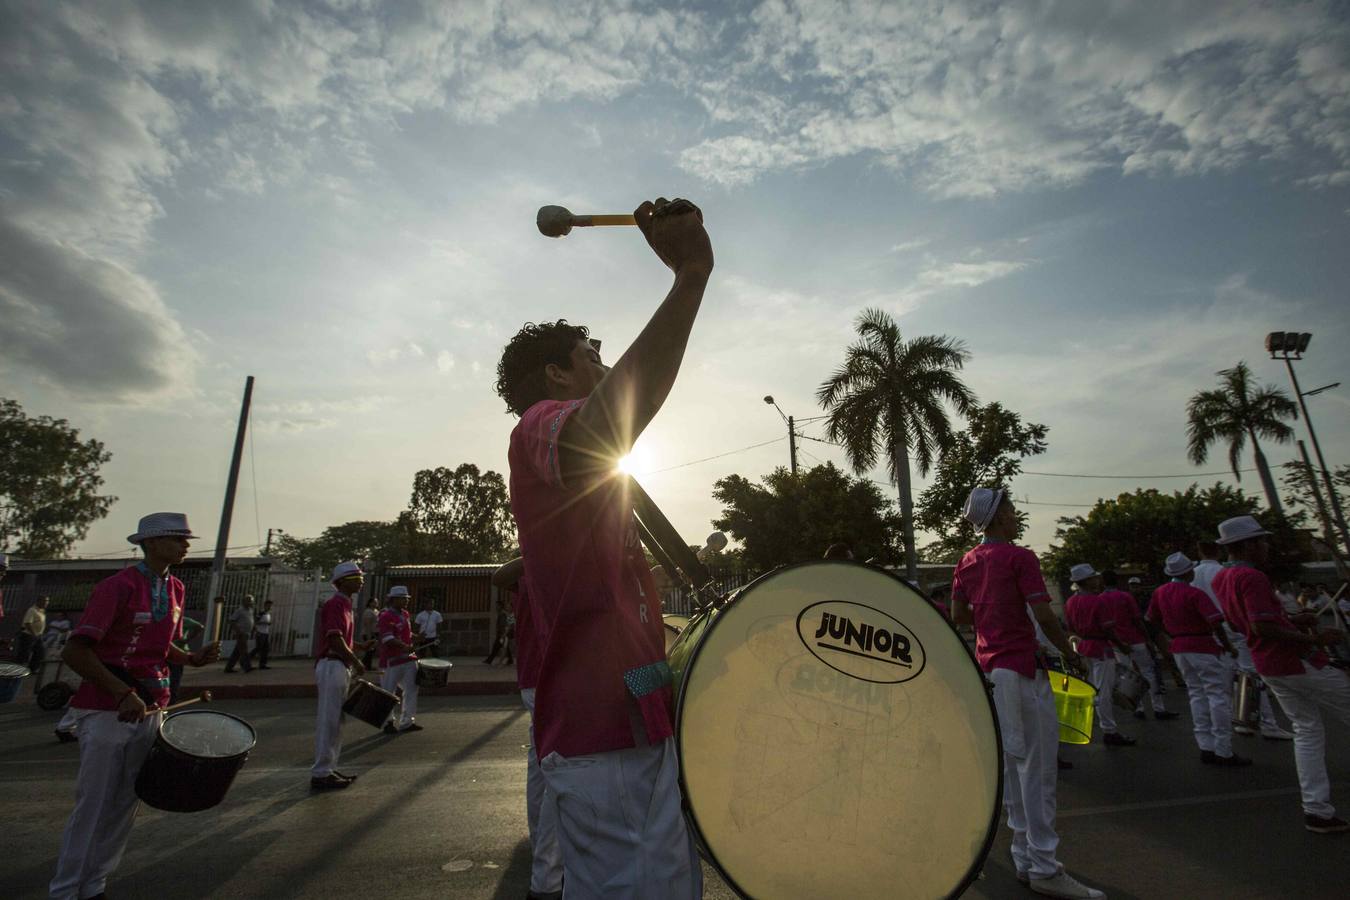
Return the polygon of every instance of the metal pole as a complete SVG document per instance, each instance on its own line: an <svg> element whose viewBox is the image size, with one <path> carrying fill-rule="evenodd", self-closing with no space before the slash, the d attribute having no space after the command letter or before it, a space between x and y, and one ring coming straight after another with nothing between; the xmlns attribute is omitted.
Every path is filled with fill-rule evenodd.
<svg viewBox="0 0 1350 900"><path fill-rule="evenodd" d="M208 620L206 632L213 639L219 639L222 609L212 602L219 592L223 580L232 514L245 437L254 381L254 376L247 376L227 483L209 584L208 597Z"/></svg>
<svg viewBox="0 0 1350 900"><path fill-rule="evenodd" d="M790 414L787 419L789 434L791 473L795 476L798 470L797 451L794 419Z"/></svg>
<svg viewBox="0 0 1350 900"><path fill-rule="evenodd" d="M1350 576L1350 570L1336 545L1332 523L1305 446L1300 438L1297 443L1306 473L1310 483L1314 496L1320 521L1323 528L1323 538L1330 549L1337 568L1338 576L1344 580Z"/></svg>
<svg viewBox="0 0 1350 900"><path fill-rule="evenodd" d="M1304 421L1309 433L1322 475L1323 483L1327 493L1335 523L1339 532L1339 536L1347 552L1350 552L1350 533L1340 504L1338 495L1325 462L1306 403L1289 356L1287 352L1283 356L1303 414Z"/></svg>

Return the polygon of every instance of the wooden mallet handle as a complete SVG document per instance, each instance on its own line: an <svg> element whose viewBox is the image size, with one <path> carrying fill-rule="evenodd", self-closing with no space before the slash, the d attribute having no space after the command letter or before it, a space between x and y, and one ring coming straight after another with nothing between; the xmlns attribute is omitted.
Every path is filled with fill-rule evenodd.
<svg viewBox="0 0 1350 900"><path fill-rule="evenodd" d="M209 703L213 697L209 690L204 690L198 697L178 702L164 708L160 711L167 714L198 703Z"/></svg>
<svg viewBox="0 0 1350 900"><path fill-rule="evenodd" d="M562 206L544 206L539 209L537 216L537 225L542 235L550 237L561 237L567 235L573 227L614 226L636 226L634 216L630 214L611 214L575 215Z"/></svg>

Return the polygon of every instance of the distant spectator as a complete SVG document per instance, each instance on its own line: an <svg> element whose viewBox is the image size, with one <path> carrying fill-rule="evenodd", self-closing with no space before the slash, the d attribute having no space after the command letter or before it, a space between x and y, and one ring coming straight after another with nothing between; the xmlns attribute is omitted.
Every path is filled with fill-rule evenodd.
<svg viewBox="0 0 1350 900"><path fill-rule="evenodd" d="M364 654L362 663L367 669L371 669L378 647L379 640L378 625L380 614L379 604L375 598L371 598L362 612L360 623L360 640L364 642L372 642Z"/></svg>
<svg viewBox="0 0 1350 900"><path fill-rule="evenodd" d="M426 658L433 658L437 656L439 630L443 620L442 614L433 608L432 600L428 599L423 602L423 608L414 621L425 645L417 651Z"/></svg>
<svg viewBox="0 0 1350 900"><path fill-rule="evenodd" d="M40 687L42 667L45 660L45 647L42 637L46 629L46 616L45 611L50 598L44 596L39 598L26 612L22 620L16 642L15 661L31 670L34 676L34 692Z"/></svg>
<svg viewBox="0 0 1350 900"><path fill-rule="evenodd" d="M949 607L946 599L948 595L949 585L941 585L932 589L929 593L928 597L929 601L944 617L950 620L951 616Z"/></svg>
<svg viewBox="0 0 1350 900"><path fill-rule="evenodd" d="M262 611L257 617L255 625L255 646L253 652L257 657L259 663L258 667L264 670L270 668L268 664L270 651L270 633L272 622L272 613L273 601L269 599L264 602Z"/></svg>
<svg viewBox="0 0 1350 900"><path fill-rule="evenodd" d="M47 624L47 628L43 638L43 642L47 649L59 651L64 645L69 636L72 625L66 612L62 610L55 610L51 614Z"/></svg>
<svg viewBox="0 0 1350 900"><path fill-rule="evenodd" d="M855 558L852 549L847 543L839 542L830 545L825 552L824 559L831 560L851 560Z"/></svg>
<svg viewBox="0 0 1350 900"><path fill-rule="evenodd" d="M240 606L230 617L231 634L235 642L233 650L224 670L228 673L233 672L236 665L241 665L245 673L251 672L252 668L249 653L249 641L255 627L254 612L254 595L245 595Z"/></svg>

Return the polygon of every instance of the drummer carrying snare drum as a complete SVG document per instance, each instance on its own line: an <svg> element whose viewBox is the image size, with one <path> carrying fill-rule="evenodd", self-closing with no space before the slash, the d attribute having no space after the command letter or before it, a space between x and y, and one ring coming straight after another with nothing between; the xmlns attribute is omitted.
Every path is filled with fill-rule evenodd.
<svg viewBox="0 0 1350 900"><path fill-rule="evenodd" d="M962 513L984 536L982 543L965 554L952 576L952 621L975 626L977 660L993 685L993 696L1003 741L1004 802L1013 836L1011 851L1018 879L1040 894L1065 898L1102 898L1103 892L1082 884L1063 870L1055 855L1059 840L1055 828L1058 728L1056 708L1048 677L1037 665L1038 639L1028 607L1044 633L1070 667L1080 664L1048 603L1049 598L1035 552L1012 544L1020 529L1015 508L1004 491L977 487L970 493Z"/></svg>
<svg viewBox="0 0 1350 900"><path fill-rule="evenodd" d="M365 576L357 562L341 562L334 568L331 580L337 591L320 608L319 640L315 644L315 676L317 691L317 708L315 732L315 761L311 771L311 788L315 790L333 790L347 788L357 777L336 771L341 748L341 726L342 706L347 696L352 674L361 675L366 670L356 654L369 648L366 643L353 644L354 622L352 600L359 592Z"/></svg>
<svg viewBox="0 0 1350 900"><path fill-rule="evenodd" d="M101 896L123 853L139 803L133 784L155 740L163 716L159 710L169 703L169 663L188 663L197 668L217 660L220 646L214 642L191 654L171 643L181 635L185 586L168 569L185 558L192 535L185 514L164 512L144 516L129 541L142 547L144 560L98 583L63 652L63 661L84 679L70 702L79 736L80 766L76 779L75 806L64 831L56 873L49 887L50 897L62 900Z"/></svg>
<svg viewBox="0 0 1350 900"><path fill-rule="evenodd" d="M1113 696L1116 684L1117 653L1128 659L1131 649L1116 633L1117 606L1101 594L1102 577L1090 563L1080 563L1071 567L1070 579L1079 589L1065 603L1065 616L1070 630L1079 637L1078 652L1086 659L1092 684L1096 691L1095 704L1096 715L1103 732L1103 743L1109 746L1133 746L1137 741L1118 731L1114 713Z"/></svg>
<svg viewBox="0 0 1350 900"><path fill-rule="evenodd" d="M383 671L381 685L384 690L395 693L395 687L401 687L401 701L382 730L390 734L422 730L422 726L415 723L418 695L417 677L418 657L413 651L413 636L411 620L407 608L411 598L407 586L398 585L390 588L386 600L387 607L380 614L377 626L381 667Z"/></svg>

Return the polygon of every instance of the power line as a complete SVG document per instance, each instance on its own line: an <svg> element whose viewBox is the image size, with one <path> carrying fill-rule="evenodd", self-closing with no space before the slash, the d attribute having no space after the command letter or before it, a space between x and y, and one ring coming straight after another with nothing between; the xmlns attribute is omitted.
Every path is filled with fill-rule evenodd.
<svg viewBox="0 0 1350 900"><path fill-rule="evenodd" d="M642 473L644 476L658 474L718 459L735 454L766 446L786 440L786 435L774 439L754 444L706 457L663 468Z"/></svg>
<svg viewBox="0 0 1350 900"><path fill-rule="evenodd" d="M126 549L98 552L84 552L76 559L130 557L135 555L138 548L129 544ZM260 543L250 545L239 545L226 548L227 552L262 547ZM208 549L194 549L189 551L189 556L206 553L215 553L215 548Z"/></svg>
<svg viewBox="0 0 1350 900"><path fill-rule="evenodd" d="M1185 478L1189 479L1212 476L1225 476L1233 473L1229 470L1213 472L1208 472L1173 474L1125 475L1074 473L1060 473L1023 470L1020 474L1047 477L1079 478L1096 479L1156 479ZM1255 468L1239 469L1238 472L1249 472L1258 471Z"/></svg>

